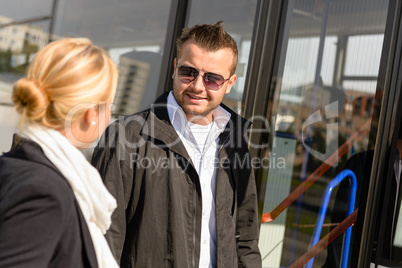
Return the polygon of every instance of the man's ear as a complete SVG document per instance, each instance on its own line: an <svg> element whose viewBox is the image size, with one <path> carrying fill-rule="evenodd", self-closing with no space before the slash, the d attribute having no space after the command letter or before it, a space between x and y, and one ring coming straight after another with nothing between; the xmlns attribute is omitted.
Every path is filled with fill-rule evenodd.
<svg viewBox="0 0 402 268"><path fill-rule="evenodd" d="M174 61L174 68L172 76L172 79L174 79L175 72L176 70L177 58L175 58Z"/></svg>
<svg viewBox="0 0 402 268"><path fill-rule="evenodd" d="M226 89L225 94L229 94L231 90L232 86L233 86L237 79L237 75L235 74L233 74L228 81L228 85Z"/></svg>

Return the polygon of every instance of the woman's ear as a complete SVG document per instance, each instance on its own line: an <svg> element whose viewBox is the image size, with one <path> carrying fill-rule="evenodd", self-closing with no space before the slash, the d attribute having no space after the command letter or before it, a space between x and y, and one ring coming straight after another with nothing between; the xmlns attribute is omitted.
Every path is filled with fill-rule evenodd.
<svg viewBox="0 0 402 268"><path fill-rule="evenodd" d="M88 127L97 125L99 120L99 110L97 105L96 107L94 107L88 108L83 117L83 122L87 129L87 127Z"/></svg>
<svg viewBox="0 0 402 268"><path fill-rule="evenodd" d="M93 105L92 107L86 109L84 113L77 116L68 129L65 128L64 136L78 149L88 148L99 135L98 132L99 120L98 116L99 110L97 105Z"/></svg>

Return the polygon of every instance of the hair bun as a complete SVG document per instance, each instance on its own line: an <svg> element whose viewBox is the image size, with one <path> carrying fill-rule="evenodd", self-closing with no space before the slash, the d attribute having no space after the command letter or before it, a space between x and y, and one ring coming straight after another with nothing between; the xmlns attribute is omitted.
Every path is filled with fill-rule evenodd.
<svg viewBox="0 0 402 268"><path fill-rule="evenodd" d="M18 80L14 85L12 96L12 100L18 113L23 114L29 119L34 121L39 120L45 116L49 103L49 99L47 93L45 92L37 81L31 78L23 78Z"/></svg>

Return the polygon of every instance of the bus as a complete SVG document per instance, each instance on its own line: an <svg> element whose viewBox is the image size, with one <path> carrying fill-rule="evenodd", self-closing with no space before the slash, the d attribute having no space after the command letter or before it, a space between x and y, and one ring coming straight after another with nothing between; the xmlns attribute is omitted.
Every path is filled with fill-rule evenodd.
<svg viewBox="0 0 402 268"><path fill-rule="evenodd" d="M236 83L223 102L237 113L253 122L248 135L250 152L255 164L260 222L259 246L264 267L402 267L402 222L400 173L402 153L402 101L401 96L402 0L120 0L56 0L16 1L0 0L0 149L2 153L9 149L18 117L12 108L11 95L13 83L23 76L29 63L37 51L51 41L67 37L88 37L97 45L107 50L118 67L120 74L113 112L115 118L139 111L149 106L158 95L172 89L173 62L175 57L175 41L183 27L220 21L236 41L239 51ZM85 154L90 157L90 149Z"/></svg>

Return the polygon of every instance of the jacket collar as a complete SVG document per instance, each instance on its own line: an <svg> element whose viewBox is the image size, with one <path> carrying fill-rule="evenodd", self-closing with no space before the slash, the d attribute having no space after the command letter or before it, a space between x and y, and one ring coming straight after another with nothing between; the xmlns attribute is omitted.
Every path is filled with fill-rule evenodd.
<svg viewBox="0 0 402 268"><path fill-rule="evenodd" d="M189 122L186 117L185 113L181 107L180 107L172 93L173 92L169 92L167 99L167 108L170 121L173 122L173 126L177 129L177 127L184 128L188 128ZM213 112L213 122L216 126L220 132L222 132L230 119L231 115L229 112L220 106L218 106ZM211 121L207 123L212 123ZM176 121L176 126L175 124Z"/></svg>
<svg viewBox="0 0 402 268"><path fill-rule="evenodd" d="M31 140L27 138L21 136L17 134L13 134L13 140L11 150L4 155L38 163L48 167L54 170L64 178L64 177L60 172L46 157L42 149L38 144Z"/></svg>
<svg viewBox="0 0 402 268"><path fill-rule="evenodd" d="M143 134L162 142L165 145L172 150L190 160L190 158L185 148L178 135L174 129L170 121L167 108L167 99L170 92L166 92L157 98L155 102L151 107L150 114L146 120L141 132ZM251 126L251 121L244 119L222 103L220 106L230 114L230 119L220 137L219 143L220 147L219 150L226 146L235 146L235 144L249 127ZM229 137L234 134L233 138Z"/></svg>
<svg viewBox="0 0 402 268"><path fill-rule="evenodd" d="M159 97L151 107L150 115L148 117L141 131L141 135L146 135L152 138L157 142L160 141L162 146L166 146L167 147L176 153L181 155L187 159L191 161L189 156L185 148L178 135L174 129L170 121L167 109L167 100L168 92L165 92Z"/></svg>

